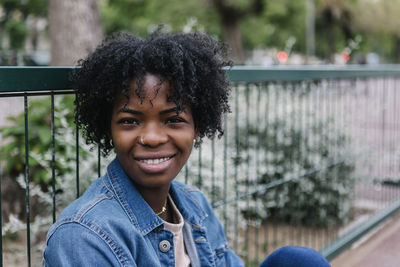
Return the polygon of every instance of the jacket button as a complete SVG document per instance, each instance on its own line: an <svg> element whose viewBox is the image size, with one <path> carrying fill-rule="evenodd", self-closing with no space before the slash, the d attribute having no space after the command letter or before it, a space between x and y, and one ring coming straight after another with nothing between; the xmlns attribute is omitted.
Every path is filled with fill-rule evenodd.
<svg viewBox="0 0 400 267"><path fill-rule="evenodd" d="M170 242L168 240L164 240L159 243L159 248L161 252L165 252L164 253L169 251L171 246Z"/></svg>

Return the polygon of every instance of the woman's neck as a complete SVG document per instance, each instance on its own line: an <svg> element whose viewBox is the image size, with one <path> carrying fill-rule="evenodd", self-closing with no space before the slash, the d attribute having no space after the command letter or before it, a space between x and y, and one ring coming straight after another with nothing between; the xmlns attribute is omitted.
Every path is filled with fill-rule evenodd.
<svg viewBox="0 0 400 267"><path fill-rule="evenodd" d="M140 186L136 186L139 192L143 198L153 210L156 214L161 212L165 206L168 210L163 213L167 213L169 209L169 206L167 202L166 203L169 192L170 185L169 184L167 185L162 187L154 188L141 188Z"/></svg>

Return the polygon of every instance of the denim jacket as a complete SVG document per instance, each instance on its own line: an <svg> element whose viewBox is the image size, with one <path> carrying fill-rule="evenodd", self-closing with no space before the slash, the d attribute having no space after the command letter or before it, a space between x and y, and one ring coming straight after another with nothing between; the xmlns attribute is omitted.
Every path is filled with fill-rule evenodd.
<svg viewBox="0 0 400 267"><path fill-rule="evenodd" d="M107 174L94 182L81 197L69 205L61 214L57 221L50 229L47 235L47 246L44 252L43 266L175 266L172 232L164 228L163 222L145 201L122 169L117 158L107 167ZM221 225L214 213L212 208L201 192L189 186L173 181L170 188L170 194L184 219L183 233L185 246L193 267L204 266L243 266L242 262L229 248Z"/></svg>

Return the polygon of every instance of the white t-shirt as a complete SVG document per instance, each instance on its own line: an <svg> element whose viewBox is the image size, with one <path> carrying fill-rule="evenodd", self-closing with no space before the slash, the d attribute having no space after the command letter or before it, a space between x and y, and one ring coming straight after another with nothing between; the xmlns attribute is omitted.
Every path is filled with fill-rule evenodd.
<svg viewBox="0 0 400 267"><path fill-rule="evenodd" d="M169 194L168 196L168 200L170 203L173 210L174 217L178 223L177 224L171 223L165 221L164 220L165 228L169 230L173 233L174 237L173 240L174 244L175 266L178 267L186 267L190 266L190 259L187 253L185 248L182 228L183 230L184 221L183 217L177 208Z"/></svg>

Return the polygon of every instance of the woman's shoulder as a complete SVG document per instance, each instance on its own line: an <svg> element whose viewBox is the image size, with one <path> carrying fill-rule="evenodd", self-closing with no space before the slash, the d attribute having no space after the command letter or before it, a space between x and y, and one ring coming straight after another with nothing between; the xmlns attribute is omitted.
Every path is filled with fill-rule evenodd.
<svg viewBox="0 0 400 267"><path fill-rule="evenodd" d="M114 216L120 213L123 214L123 210L115 199L113 191L109 189L103 181L103 177L100 177L92 183L82 196L77 199L70 204L62 211L57 220L52 226L48 232L48 239L59 227L67 228L71 226L75 228L77 224L86 228L90 225L96 224L100 229L103 225L107 225L112 218L124 218L124 216Z"/></svg>
<svg viewBox="0 0 400 267"><path fill-rule="evenodd" d="M205 217L213 213L213 209L203 192L202 192L197 188L191 185L189 185L182 183L178 181L174 181L172 182L173 190L177 196L175 197L179 198L179 201L184 202L189 206L193 208L197 207L198 209L199 215L203 213L204 213Z"/></svg>
<svg viewBox="0 0 400 267"><path fill-rule="evenodd" d="M189 197L194 199L199 202L203 202L206 201L206 204L210 205L209 204L204 194L197 188L191 185L185 184L181 182L174 180L172 183L174 190L180 192Z"/></svg>

